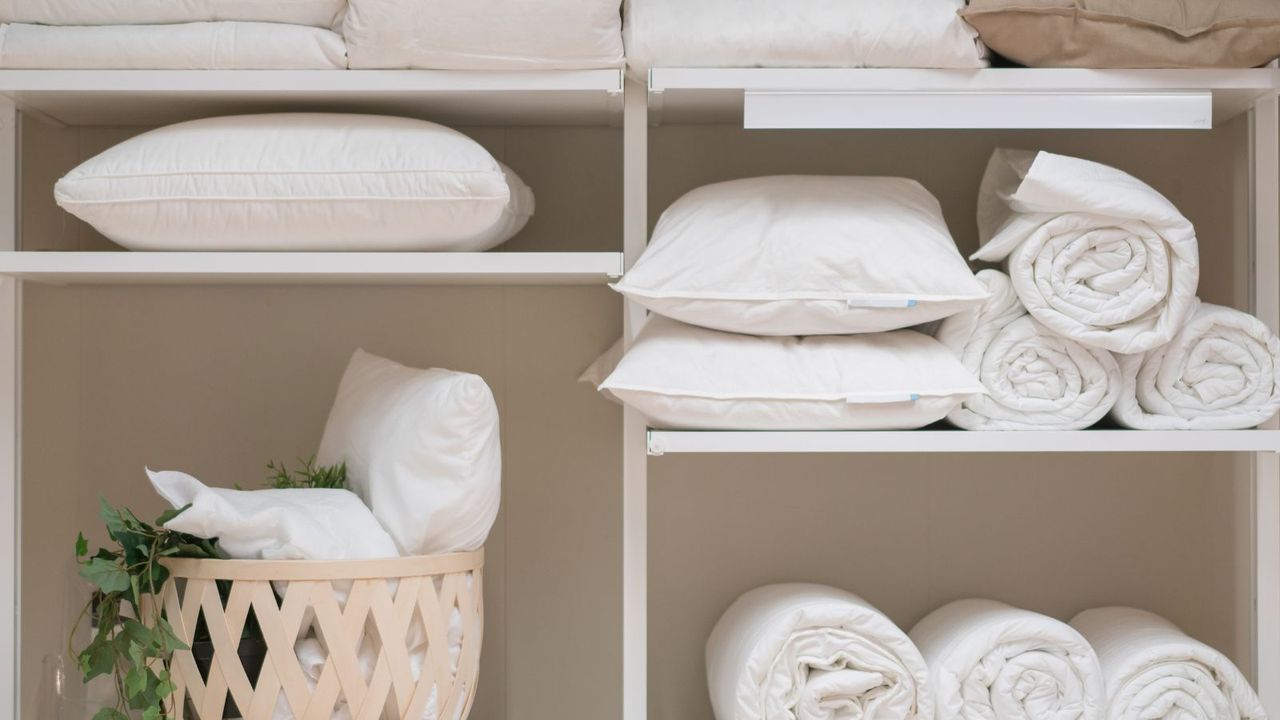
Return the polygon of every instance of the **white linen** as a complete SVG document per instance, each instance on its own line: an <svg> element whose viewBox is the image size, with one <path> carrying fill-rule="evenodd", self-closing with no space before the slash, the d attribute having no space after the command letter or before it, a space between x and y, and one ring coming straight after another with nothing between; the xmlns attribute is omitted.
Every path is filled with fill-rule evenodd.
<svg viewBox="0 0 1280 720"><path fill-rule="evenodd" d="M498 413L491 390L480 376L438 369L418 370L356 350L341 380L316 458L322 466L346 462L350 486L367 502L373 513L390 534L404 555L424 555L481 549L498 513L501 496L501 458Z"/></svg>
<svg viewBox="0 0 1280 720"><path fill-rule="evenodd" d="M929 667L929 681L937 720L967 720L974 717L995 720L1099 720L1106 695L1096 655L1082 636L1065 623L1037 613L985 599L964 599L944 605L923 618L908 634Z"/></svg>
<svg viewBox="0 0 1280 720"><path fill-rule="evenodd" d="M627 0L625 11L624 36L629 66L639 75L655 67L887 67L976 68L986 66L985 50L978 41L976 32L956 14L965 4L964 0L793 0L783 3L771 0Z"/></svg>
<svg viewBox="0 0 1280 720"><path fill-rule="evenodd" d="M716 720L930 720L934 714L928 686L928 671L917 649L897 626L863 598L835 588L811 584L779 584L754 589L737 599L718 621L708 641L706 651L708 685Z"/></svg>
<svg viewBox="0 0 1280 720"><path fill-rule="evenodd" d="M1139 353L1168 342L1193 310L1200 269L1195 229L1166 198L1141 181L1117 169L1089 161L1042 152L996 150L989 163L979 193L978 221L981 247L971 258L991 262L1005 261L1015 289L1031 315L1054 332L1090 346L1121 353Z"/></svg>
<svg viewBox="0 0 1280 720"><path fill-rule="evenodd" d="M988 394L970 398L948 415L948 420L965 430L1075 430L1089 427L1105 416L1115 403L1121 388L1120 368L1111 352L1085 346L1051 332L1028 315L1014 291L1010 279L1003 272L987 269L976 274L992 295L981 307L964 311L942 320L934 336L957 355L966 368L982 382Z"/></svg>
<svg viewBox="0 0 1280 720"><path fill-rule="evenodd" d="M63 26L147 25L223 21L263 22L336 28L346 6L346 0L25 0L0 0L0 22L8 22Z"/></svg>
<svg viewBox="0 0 1280 720"><path fill-rule="evenodd" d="M663 213L642 256L613 288L658 314L703 327L755 335L803 335L871 333L923 324L981 303L987 294L958 251L935 198L915 180L887 177L775 176L742 179L702 186L684 195Z"/></svg>
<svg viewBox="0 0 1280 720"><path fill-rule="evenodd" d="M60 205L118 243L135 250L314 250L419 250L448 251L477 248L477 241L489 243L511 202L511 189L502 167L481 145L457 131L421 120L383 116L316 113L287 113L211 118L176 124L138 135L84 162L56 183L54 196Z"/></svg>
<svg viewBox="0 0 1280 720"><path fill-rule="evenodd" d="M1121 356L1122 391L1111 416L1122 426L1144 430L1221 430L1253 428L1265 422L1280 411L1280 340L1264 323L1250 315L1227 307L1201 303L1189 321L1168 344L1138 355Z"/></svg>
<svg viewBox="0 0 1280 720"><path fill-rule="evenodd" d="M411 68L477 70L540 70L620 67L623 61L619 0L373 0L351 0L342 31L348 43L352 68Z"/></svg>
<svg viewBox="0 0 1280 720"><path fill-rule="evenodd" d="M1265 720L1267 715L1257 695L1234 664L1218 651L1188 636L1168 620L1146 611L1122 607L1109 607L1083 611L1070 623L1091 644L1099 659L1107 694L1104 720Z"/></svg>
<svg viewBox="0 0 1280 720"><path fill-rule="evenodd" d="M940 420L966 397L984 390L947 349L928 336L909 330L863 335L792 337L759 337L708 330L654 315L600 388L645 415L654 426L675 429L773 430L912 429Z"/></svg>
<svg viewBox="0 0 1280 720"><path fill-rule="evenodd" d="M207 70L230 69L346 69L346 52L342 37L327 29L275 23L239 22L195 22L175 25L53 26L27 24L0 24L0 69L186 69Z"/></svg>

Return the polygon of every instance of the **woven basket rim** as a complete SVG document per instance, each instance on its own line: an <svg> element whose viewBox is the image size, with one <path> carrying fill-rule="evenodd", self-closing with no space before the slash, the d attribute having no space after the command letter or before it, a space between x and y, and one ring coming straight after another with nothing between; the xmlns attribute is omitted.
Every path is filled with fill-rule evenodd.
<svg viewBox="0 0 1280 720"><path fill-rule="evenodd" d="M485 552L481 549L470 552L389 558L330 561L288 560L239 560L172 558L163 559L161 563L177 578L228 580L313 581L324 580L346 580L392 578L453 574L480 570L483 566Z"/></svg>

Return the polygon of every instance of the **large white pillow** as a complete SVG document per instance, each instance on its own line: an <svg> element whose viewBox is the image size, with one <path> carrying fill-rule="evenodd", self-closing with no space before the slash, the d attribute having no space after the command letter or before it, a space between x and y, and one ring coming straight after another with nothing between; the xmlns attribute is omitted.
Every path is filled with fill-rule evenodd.
<svg viewBox="0 0 1280 720"><path fill-rule="evenodd" d="M653 426L674 429L781 430L915 429L941 419L967 398L986 393L982 385L938 341L910 329L870 335L796 337L759 337L708 330L653 316L601 388L648 417Z"/></svg>
<svg viewBox="0 0 1280 720"><path fill-rule="evenodd" d="M0 22L36 23L47 25L117 25L172 24L211 21L269 22L334 28L341 19L347 0L0 0Z"/></svg>
<svg viewBox="0 0 1280 720"><path fill-rule="evenodd" d="M351 0L343 27L352 68L413 68L479 70L536 69L576 69L618 67L624 61L619 0L400 0Z"/></svg>
<svg viewBox="0 0 1280 720"><path fill-rule="evenodd" d="M427 121L383 116L332 114L272 114L211 118L172 125L136 136L86 161L58 182L54 192L59 205L127 248L149 250L468 250L500 221L511 195L502 167L482 146L461 133Z"/></svg>
<svg viewBox="0 0 1280 720"><path fill-rule="evenodd" d="M479 376L439 369L416 370L359 350L355 351L338 388L316 459L324 466L346 461L349 484L365 500L404 554L422 555L475 550L482 547L499 510L501 490L501 459L498 412L490 389Z"/></svg>
<svg viewBox="0 0 1280 720"><path fill-rule="evenodd" d="M980 304L988 295L956 248L935 198L917 182L901 178L816 176L772 176L729 181L701 187L684 195L664 212L642 257L614 288L657 313L703 327L760 335L798 335L870 333L922 324Z"/></svg>

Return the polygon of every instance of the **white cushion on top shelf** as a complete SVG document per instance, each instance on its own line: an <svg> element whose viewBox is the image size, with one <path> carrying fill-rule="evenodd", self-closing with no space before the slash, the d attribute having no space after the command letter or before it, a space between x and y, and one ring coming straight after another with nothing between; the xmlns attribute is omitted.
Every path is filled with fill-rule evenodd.
<svg viewBox="0 0 1280 720"><path fill-rule="evenodd" d="M123 25L168 24L211 21L269 22L335 28L342 17L347 0L0 0L0 21L52 25Z"/></svg>
<svg viewBox="0 0 1280 720"><path fill-rule="evenodd" d="M191 121L144 133L91 158L59 181L54 192L59 205L127 248L141 250L461 251L487 249L523 224L518 217L531 212L531 193L517 185L518 212L514 207L506 171L482 146L459 132L422 120L384 116L298 113L223 117Z"/></svg>

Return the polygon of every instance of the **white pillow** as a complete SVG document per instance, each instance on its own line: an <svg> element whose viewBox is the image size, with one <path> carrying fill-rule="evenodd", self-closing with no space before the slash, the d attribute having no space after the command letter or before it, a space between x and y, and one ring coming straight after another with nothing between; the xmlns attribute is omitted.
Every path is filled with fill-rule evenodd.
<svg viewBox="0 0 1280 720"><path fill-rule="evenodd" d="M316 459L326 466L346 461L350 486L363 497L404 554L421 555L475 550L482 547L499 510L501 491L501 459L498 412L490 389L479 376L439 369L418 370L356 350L341 381Z"/></svg>
<svg viewBox="0 0 1280 720"><path fill-rule="evenodd" d="M270 22L331 28L336 27L346 6L346 0L26 0L0 0L0 22L36 23L47 25L84 25L89 26L163 24L214 21Z"/></svg>
<svg viewBox="0 0 1280 720"><path fill-rule="evenodd" d="M458 245L454 249L460 251L484 251L505 243L521 231L535 213L535 197L531 188L507 165L499 163L509 188L510 197L497 222L489 229Z"/></svg>
<svg viewBox="0 0 1280 720"><path fill-rule="evenodd" d="M859 336L757 337L696 328L663 317L652 317L601 388L648 417L654 426L675 429L773 430L845 430L918 428L941 419L967 398L986 393L982 385L938 341L911 330Z"/></svg>
<svg viewBox="0 0 1280 720"><path fill-rule="evenodd" d="M411 68L481 70L537 69L574 69L619 67L623 61L620 0L395 0L351 0L342 31L348 44L352 68Z"/></svg>
<svg viewBox="0 0 1280 720"><path fill-rule="evenodd" d="M392 539L357 496L348 490L330 489L270 489L247 491L208 487L192 476L176 471L151 472L148 468L147 473L155 490L175 508L192 505L164 526L169 529L206 538L217 538L222 549L235 559L298 560L339 560L396 557L399 553Z"/></svg>
<svg viewBox="0 0 1280 720"><path fill-rule="evenodd" d="M186 122L147 132L113 147L80 165L56 184L57 203L125 247L148 250L452 250L468 246L499 223L511 197L507 180L498 162L480 144L455 131L427 121L383 116L332 114L273 114L224 117Z"/></svg>
<svg viewBox="0 0 1280 720"><path fill-rule="evenodd" d="M980 304L988 295L956 248L935 198L916 181L897 178L814 176L772 176L717 183L688 192L664 212L642 257L614 288L654 312L702 327L760 335L802 335L870 333L922 324Z"/></svg>

